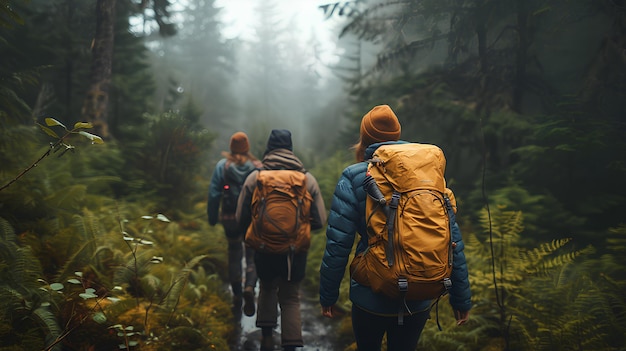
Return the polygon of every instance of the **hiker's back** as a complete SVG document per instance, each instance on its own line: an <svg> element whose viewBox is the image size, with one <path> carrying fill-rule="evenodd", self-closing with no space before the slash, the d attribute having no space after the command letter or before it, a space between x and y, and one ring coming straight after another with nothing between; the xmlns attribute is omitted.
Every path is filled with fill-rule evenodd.
<svg viewBox="0 0 626 351"><path fill-rule="evenodd" d="M354 259L351 265L352 278L363 285L370 286L373 291L384 294L392 298L403 298L409 300L423 300L436 298L446 291L449 286L452 267L452 245L450 227L453 206L450 200L451 191L447 189L444 176L446 161L442 150L434 145L410 143L397 144L380 146L369 161L368 170L364 183L368 196L366 203L366 215L369 248Z"/></svg>

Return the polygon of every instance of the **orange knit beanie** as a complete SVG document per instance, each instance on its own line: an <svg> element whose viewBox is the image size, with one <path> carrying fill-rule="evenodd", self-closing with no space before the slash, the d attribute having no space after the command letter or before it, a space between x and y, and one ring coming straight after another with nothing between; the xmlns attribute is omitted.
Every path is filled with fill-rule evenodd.
<svg viewBox="0 0 626 351"><path fill-rule="evenodd" d="M244 154L248 152L250 148L248 139L247 135L243 132L236 132L231 136L230 143L230 149L231 153L238 154Z"/></svg>
<svg viewBox="0 0 626 351"><path fill-rule="evenodd" d="M395 114L388 105L381 105L376 106L365 115L362 120L360 130L361 144L367 146L377 142L390 141L395 141L399 140L401 133L401 126Z"/></svg>

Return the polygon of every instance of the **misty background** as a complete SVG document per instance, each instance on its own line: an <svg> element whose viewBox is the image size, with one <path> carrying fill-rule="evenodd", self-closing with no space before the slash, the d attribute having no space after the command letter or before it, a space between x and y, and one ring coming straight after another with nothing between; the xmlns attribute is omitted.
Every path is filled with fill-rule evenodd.
<svg viewBox="0 0 626 351"><path fill-rule="evenodd" d="M622 350L626 340L626 272L623 254L626 249L626 83L626 0L369 0L328 2L320 0L0 0L0 317L0 345L13 350L119 349L120 344L146 350L155 345L192 349L224 349L238 337L225 284L225 240L221 226L209 227L206 218L206 195L212 172L234 131L247 132L255 155L261 158L271 128L291 129L295 153L317 179L328 209L341 171L355 159L349 147L357 141L360 120L374 105L390 104L402 124L402 140L437 144L445 151L447 184L455 192L470 271L474 306L471 322L459 329L441 303L442 332L430 321L421 338L419 350ZM314 234L303 288L309 309L317 311L318 270L326 239L322 230ZM309 314L311 325L331 328L336 350L354 350L349 314L331 322ZM113 326L124 324L139 330L131 337L111 333ZM338 304L349 311L348 280L344 279ZM104 296L120 299L121 303L104 306ZM81 284L57 291L68 279Z"/></svg>
<svg viewBox="0 0 626 351"><path fill-rule="evenodd" d="M177 34L169 38L156 37L146 45L150 48L150 62L155 68L157 87L156 101L166 101L171 97L173 87L178 94L174 97L180 105L193 100L202 111L199 121L219 135L216 144L217 149L226 149L230 135L239 130L246 132L254 145L255 154L260 157L271 128L291 129L296 150L304 154L324 154L337 145L335 140L342 127L342 111L346 106L347 97L342 80L333 73L344 50L339 45L335 32L341 22L334 18L326 18L319 6L323 1L251 1L179 1L172 19L177 22ZM136 30L156 30L149 26L144 27L137 17Z"/></svg>

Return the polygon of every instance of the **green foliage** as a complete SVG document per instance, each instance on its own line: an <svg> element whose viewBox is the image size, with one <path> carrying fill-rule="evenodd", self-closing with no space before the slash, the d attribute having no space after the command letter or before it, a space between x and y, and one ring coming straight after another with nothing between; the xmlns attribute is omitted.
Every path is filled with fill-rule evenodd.
<svg viewBox="0 0 626 351"><path fill-rule="evenodd" d="M86 350L92 345L126 345L149 349L153 345L158 349L167 349L173 345L191 342L188 338L192 336L197 349L216 347L223 349L234 331L232 324L226 322L232 317L229 306L230 298L217 274L207 274L200 264L207 257L203 255L189 256L194 254L193 246L203 247L200 237L192 239L181 233L167 234L170 221L165 215L143 216L137 220L121 220L120 225L107 229L97 216L87 211L81 216L74 216L73 229L62 243L74 242L73 249L58 251L72 252L49 284L45 282L41 268L33 269L39 262L28 246L21 248L10 225L4 219L0 222L4 238L0 252L1 296L7 295L0 305L5 314L31 321L31 327L41 331L49 344L54 343L54 349L71 345ZM164 249L153 238L163 238ZM118 330L117 336L108 332L109 327ZM22 301L33 300L25 310ZM34 349L42 349L44 340L39 339L40 346ZM171 239L178 243L174 245L166 243ZM26 341L20 340L18 345L27 345ZM183 253L177 260L175 252ZM165 255L163 251L172 252L171 256ZM37 238L29 238L33 245Z"/></svg>
<svg viewBox="0 0 626 351"><path fill-rule="evenodd" d="M171 287L163 303L165 309L170 309L168 310L174 311L180 301L181 295L189 280L189 277L192 273L194 268L206 257L203 255L197 256L190 260L185 266L174 278L171 284Z"/></svg>
<svg viewBox="0 0 626 351"><path fill-rule="evenodd" d="M61 334L61 329L55 315L50 307L54 297L46 294L40 289L43 274L40 263L32 253L29 247L20 247L12 227L5 219L0 218L0 275L0 315L5 324L0 330L0 339L4 340L3 346L30 347L41 349L52 344ZM53 346L50 350L60 350L60 346Z"/></svg>
<svg viewBox="0 0 626 351"><path fill-rule="evenodd" d="M146 112L153 111L157 108L152 100L156 90L154 74L154 70L149 61L149 51L146 46L144 39L138 36L130 30L129 17L135 14L136 6L130 1L118 1L116 10L115 39L112 67L112 77L109 102L111 106L108 118L109 127L113 136L123 144L133 141L136 137L133 129L142 127L147 122L144 116Z"/></svg>
<svg viewBox="0 0 626 351"><path fill-rule="evenodd" d="M555 231L574 228L579 235L590 241L595 240L596 232L620 225L623 221L620 214L626 209L626 188L621 180L626 174L624 153L613 151L626 149L623 138L623 126L616 121L607 120L607 116L601 117L576 111L576 106L567 105L553 116L538 116L532 135L527 145L519 147L514 152L521 160L510 170L524 181L524 188L533 193L544 193L554 197L563 209L579 219L575 222L556 220L552 224L544 222L544 228ZM583 185L582 181L586 184L611 184L610 187L599 188L590 192L571 191Z"/></svg>
<svg viewBox="0 0 626 351"><path fill-rule="evenodd" d="M5 127L14 123L23 123L29 121L30 118L31 108L21 95L24 90L37 84L39 80L39 69L34 66L21 67L15 60L5 59L0 67L0 127ZM21 50L12 44L13 35L16 27L24 24L24 20L20 13L21 7L24 1L16 2L17 8L5 0L0 1L0 51L3 57L8 58L14 55L21 55Z"/></svg>
<svg viewBox="0 0 626 351"><path fill-rule="evenodd" d="M447 172L456 194L468 202L463 208L473 217L485 203L481 193L484 185L502 196L523 197L521 189L527 194L525 207L513 207L525 211L528 237L536 240L549 233L575 238L577 243L591 243L608 228L619 225L624 211L624 156L623 90L617 82L624 77L624 61L618 58L623 39L621 4L584 0L579 2L511 1L407 1L361 2L351 4L359 9L348 18L341 34L359 39L360 45L373 44L377 56L370 61L364 49L343 60L350 61L358 73L349 93L356 113L352 114L346 141L355 136L361 116L375 104L386 103L394 108L402 124L402 138L406 140L433 143L443 147L448 159ZM608 187L583 193L574 191L586 184L612 184Z"/></svg>
<svg viewBox="0 0 626 351"><path fill-rule="evenodd" d="M579 228L585 223L585 219L576 216L565 209L563 204L549 194L533 194L529 192L528 188L516 183L511 179L508 183L489 193L489 202L490 206L495 206L501 210L513 210L517 209L524 213L524 227L523 234L520 241L532 245L555 233L555 228ZM484 202L476 190L468 200L467 205L468 209L478 208L483 206ZM570 236L571 229L567 231L563 230L556 232L558 237ZM551 213L546 217L545 213Z"/></svg>
<svg viewBox="0 0 626 351"><path fill-rule="evenodd" d="M562 350L569 350L579 345L592 349L611 349L616 337L611 336L611 318L607 319L611 313L611 305L623 307L624 299L616 296L613 289L602 288L599 281L592 278L597 267L586 266L595 249L589 247L578 250L566 248L571 245L569 239L556 239L528 250L521 245L520 234L523 230L521 212L495 210L491 219L484 210L481 225L485 233L479 236L470 232L466 242L466 252L475 307L471 314L481 317L481 327L490 334L496 332L505 342L505 349ZM582 262L579 257L586 257Z"/></svg>
<svg viewBox="0 0 626 351"><path fill-rule="evenodd" d="M348 153L347 150L339 150L333 155L324 159L313 168L308 170L315 176L321 191L325 203L325 207L329 210L331 203L332 197L337 183L343 170L352 163L353 156Z"/></svg>
<svg viewBox="0 0 626 351"><path fill-rule="evenodd" d="M148 116L149 124L145 129L135 131L137 138L131 147L127 160L130 179L137 183L132 186L140 188L132 191L139 197L152 196L160 203L161 208L172 207L184 208L190 204L190 199L204 193L206 189L198 189L196 179L204 168L204 157L210 149L214 136L207 130L171 111L157 116Z"/></svg>
<svg viewBox="0 0 626 351"><path fill-rule="evenodd" d="M5 126L12 122L24 122L28 120L29 114L31 109L23 99L19 95L17 91L28 85L34 85L37 81L37 72L34 70L21 73L7 72L0 67L0 125ZM0 39L0 45L3 43Z"/></svg>
<svg viewBox="0 0 626 351"><path fill-rule="evenodd" d="M69 129L64 125L58 121L52 118L45 118L46 126L38 124L43 131L51 137L56 139L54 143L50 143L49 149L45 152L28 167L10 181L1 187L0 190L1 191L8 187L36 166L45 158L61 150L59 157L65 154L68 150L74 152L75 147L67 142L68 138L73 135L80 135L90 140L92 144L102 144L103 142L102 138L96 135L83 131L92 127L91 123L77 122L72 129ZM57 135L57 133L49 127L53 127L54 126L61 126L66 132L61 136Z"/></svg>

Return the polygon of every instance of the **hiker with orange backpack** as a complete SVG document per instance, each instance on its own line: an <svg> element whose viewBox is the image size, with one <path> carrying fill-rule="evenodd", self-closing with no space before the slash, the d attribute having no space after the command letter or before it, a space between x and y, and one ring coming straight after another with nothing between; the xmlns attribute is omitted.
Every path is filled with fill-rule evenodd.
<svg viewBox="0 0 626 351"><path fill-rule="evenodd" d="M230 152L222 152L223 158L218 161L214 170L209 187L207 207L208 222L213 227L219 222L223 226L228 243L228 276L233 296L233 312L235 316L241 316L242 300L246 300L243 306L244 313L248 316L253 316L255 311L254 300L254 291L257 281L256 270L254 265L253 250L244 246L243 241L246 230L239 227L235 217L237 201L242 185L246 178L254 169L262 167L261 162L249 152L250 147L247 135L243 132L235 132L230 139ZM245 280L242 282L242 261L245 252Z"/></svg>
<svg viewBox="0 0 626 351"><path fill-rule="evenodd" d="M323 316L333 318L340 314L341 309L336 306L339 290L357 232L360 236L350 268L350 299L352 303L352 325L358 351L380 351L384 335L387 334L387 350L414 351L435 300L447 293L458 325L466 324L471 306L471 295L461 233L455 219L456 205L452 191L446 187L444 178L445 160L442 150L433 145L409 143L400 140L401 126L393 110L387 105L378 105L365 114L361 121L359 142L355 146L357 163L344 169L334 192L326 233L327 242L320 269L320 301Z"/></svg>
<svg viewBox="0 0 626 351"><path fill-rule="evenodd" d="M276 129L271 131L263 158L263 168L252 172L246 179L238 201L237 218L241 226L248 226L245 238L246 243L255 249L255 263L260 283L256 324L262 331L261 350L274 350L273 330L277 326L278 306L280 306L281 326L281 345L283 350L290 351L303 346L300 305L300 284L304 277L311 230L321 229L326 221L326 211L319 186L314 176L306 170L298 157L294 154L290 131L283 129Z"/></svg>

